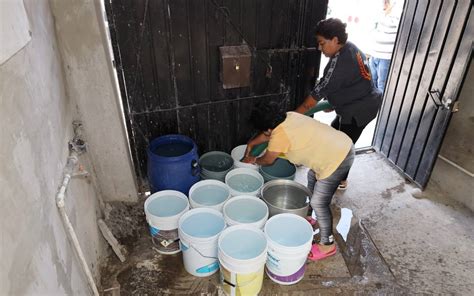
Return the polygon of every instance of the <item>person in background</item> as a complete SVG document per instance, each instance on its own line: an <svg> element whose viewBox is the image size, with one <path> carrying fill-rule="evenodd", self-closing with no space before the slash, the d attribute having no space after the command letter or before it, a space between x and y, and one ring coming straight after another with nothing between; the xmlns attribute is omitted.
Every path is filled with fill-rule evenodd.
<svg viewBox="0 0 474 296"><path fill-rule="evenodd" d="M277 103L267 103L253 110L250 117L250 121L260 134L247 143L248 147L243 162L264 165L271 165L282 153L292 163L306 166L314 172L312 179L308 179L308 186L313 192L310 203L317 217L321 236L320 242L313 245L308 258L312 260L321 260L336 253L336 247L332 233L333 223L330 204L339 184L346 176L354 160L354 147L350 138L344 133L305 115L294 112L285 113ZM257 158L250 155L253 146L269 141L267 149L263 156Z"/></svg>
<svg viewBox="0 0 474 296"><path fill-rule="evenodd" d="M401 10L401 0L398 1L394 0L383 0L383 14L382 16L376 25L375 33L373 34L374 38L373 47L369 54L371 55L369 61L370 68L374 85L383 93L385 88L387 78L397 33L400 20Z"/></svg>
<svg viewBox="0 0 474 296"><path fill-rule="evenodd" d="M371 75L364 54L353 44L347 41L346 25L334 17L318 22L316 29L316 37L319 49L329 60L322 78L303 102L295 111L303 114L316 105L319 100L326 98L334 108L337 115L331 126L343 132L349 136L353 143L356 143L364 128L375 118L381 103L381 93L374 86L371 80ZM347 186L348 171L339 185L339 189L344 190ZM314 173L311 169L308 173L308 180L314 179Z"/></svg>

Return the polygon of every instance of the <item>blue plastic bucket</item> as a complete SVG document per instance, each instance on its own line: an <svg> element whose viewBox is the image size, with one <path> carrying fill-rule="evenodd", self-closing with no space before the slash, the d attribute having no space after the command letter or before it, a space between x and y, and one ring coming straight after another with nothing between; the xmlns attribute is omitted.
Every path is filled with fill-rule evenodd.
<svg viewBox="0 0 474 296"><path fill-rule="evenodd" d="M199 175L200 171L198 163L198 158L197 146L190 138L183 135L165 135L152 140L147 150L148 158L148 179L150 184L150 188L152 193L163 190L177 190L187 195L191 186L201 179Z"/></svg>

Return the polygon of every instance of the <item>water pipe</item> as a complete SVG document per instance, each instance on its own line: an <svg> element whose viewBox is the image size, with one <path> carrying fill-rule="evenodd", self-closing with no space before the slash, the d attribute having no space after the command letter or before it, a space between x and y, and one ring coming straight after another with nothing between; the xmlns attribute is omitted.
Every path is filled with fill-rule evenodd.
<svg viewBox="0 0 474 296"><path fill-rule="evenodd" d="M78 154L82 153L85 149L85 143L80 138L75 136L75 137L69 144L69 148L70 152L63 172L63 180L56 196L55 200L67 234L68 234L69 239L73 246L81 265L90 287L95 296L99 296L99 292L96 285L93 277L79 243L76 233L70 220L66 212L65 205L65 194L69 183L72 178L78 176L83 176L89 174L85 171L75 172L76 167L78 163Z"/></svg>
<svg viewBox="0 0 474 296"><path fill-rule="evenodd" d="M317 112L328 109L332 109L333 107L326 101L320 101L312 108L305 113L305 115L310 116ZM268 142L267 142L254 146L250 154L256 157L260 155L267 147L268 146Z"/></svg>

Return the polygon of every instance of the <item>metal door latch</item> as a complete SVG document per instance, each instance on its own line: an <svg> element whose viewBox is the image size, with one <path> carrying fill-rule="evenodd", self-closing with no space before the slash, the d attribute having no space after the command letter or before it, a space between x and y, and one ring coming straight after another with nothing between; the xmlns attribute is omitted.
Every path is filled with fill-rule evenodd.
<svg viewBox="0 0 474 296"><path fill-rule="evenodd" d="M428 94L437 108L439 108L441 107L448 110L451 108L452 100L449 98L440 98L442 97L440 91L437 89L433 90L429 90L428 93Z"/></svg>

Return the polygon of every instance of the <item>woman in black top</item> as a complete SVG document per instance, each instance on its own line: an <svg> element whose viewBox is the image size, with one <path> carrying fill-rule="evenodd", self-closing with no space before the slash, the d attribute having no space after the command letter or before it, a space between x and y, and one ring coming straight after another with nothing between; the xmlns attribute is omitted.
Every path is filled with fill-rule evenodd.
<svg viewBox="0 0 474 296"><path fill-rule="evenodd" d="M310 94L296 110L300 113L304 113L314 107L318 101L325 98L335 109L337 116L331 126L346 133L355 144L367 124L375 118L381 103L382 95L373 84L365 55L353 44L347 41L346 24L342 23L339 19L329 18L318 23L316 29L316 36L320 51L330 59L324 70L323 78L317 83ZM342 181L339 188L344 190L347 185L347 181Z"/></svg>

